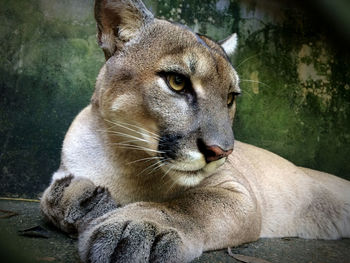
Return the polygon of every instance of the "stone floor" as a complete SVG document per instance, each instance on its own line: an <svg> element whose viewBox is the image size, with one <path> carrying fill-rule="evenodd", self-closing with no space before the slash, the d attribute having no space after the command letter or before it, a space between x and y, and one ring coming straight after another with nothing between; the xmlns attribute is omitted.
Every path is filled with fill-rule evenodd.
<svg viewBox="0 0 350 263"><path fill-rule="evenodd" d="M15 212L16 215L2 212L0 212L0 262L5 263L16 262L80 262L77 253L77 241L60 232L43 222L41 217L38 203L18 201L12 201L0 200L0 209ZM216 251L205 253L199 258L193 261L197 263L242 262L262 263L265 260L272 263L337 263L350 263L350 239L346 239L334 241L314 240L306 240L294 238L286 238L282 239L261 239L256 242L240 246L232 249L232 253L254 257L243 261L239 261L228 255L227 250ZM37 226L41 226L47 230L48 238L22 236L19 231Z"/></svg>

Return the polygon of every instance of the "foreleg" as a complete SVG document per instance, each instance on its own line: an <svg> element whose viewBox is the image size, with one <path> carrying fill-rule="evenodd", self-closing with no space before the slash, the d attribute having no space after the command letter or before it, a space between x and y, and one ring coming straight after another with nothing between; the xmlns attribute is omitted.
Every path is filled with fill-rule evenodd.
<svg viewBox="0 0 350 263"><path fill-rule="evenodd" d="M235 183L225 183L218 187L211 187L192 189L175 200L165 203L153 203L143 202L131 204L113 211L93 221L87 229L79 237L79 251L83 262L188 262L201 255L203 251L228 247L255 240L259 237L261 224L259 210L253 197L245 190L241 192Z"/></svg>

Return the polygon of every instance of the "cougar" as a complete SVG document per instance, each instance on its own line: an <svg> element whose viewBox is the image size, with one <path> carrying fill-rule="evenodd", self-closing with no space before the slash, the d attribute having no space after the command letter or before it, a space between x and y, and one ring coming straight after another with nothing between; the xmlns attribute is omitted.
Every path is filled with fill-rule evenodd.
<svg viewBox="0 0 350 263"><path fill-rule="evenodd" d="M350 237L350 182L329 174L296 166L271 152L234 140L232 128L236 105L236 96L240 94L239 77L228 59L237 46L237 35L233 34L224 40L217 42L195 32L183 25L155 18L140 0L95 0L98 45L103 49L106 61L97 78L95 90L89 105L79 113L71 125L64 139L60 167L53 175L51 184L45 191L41 199L41 209L45 217L64 232L77 232L79 237L78 248L82 262L188 262L201 255L203 251L219 249L257 240L261 237L292 237L331 239Z"/></svg>

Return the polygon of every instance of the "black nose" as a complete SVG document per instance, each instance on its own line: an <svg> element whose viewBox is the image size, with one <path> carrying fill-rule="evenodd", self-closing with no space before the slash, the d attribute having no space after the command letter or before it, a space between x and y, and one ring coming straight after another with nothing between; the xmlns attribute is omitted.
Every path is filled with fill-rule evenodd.
<svg viewBox="0 0 350 263"><path fill-rule="evenodd" d="M200 151L205 157L207 163L218 160L225 157L232 153L233 149L225 150L223 150L220 146L216 145L209 145L211 146L206 145L204 141L199 139L197 142L198 148Z"/></svg>

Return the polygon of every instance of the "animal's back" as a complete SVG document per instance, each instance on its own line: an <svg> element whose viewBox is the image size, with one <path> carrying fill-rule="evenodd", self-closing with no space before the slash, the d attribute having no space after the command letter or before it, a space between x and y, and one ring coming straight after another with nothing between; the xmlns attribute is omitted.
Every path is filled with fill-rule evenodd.
<svg viewBox="0 0 350 263"><path fill-rule="evenodd" d="M258 203L260 204L262 216L262 224L261 237L270 237L297 236L307 238L322 238L331 239L350 236L350 182L343 179L327 173L296 166L285 159L269 151L247 144L240 142L236 142L235 146L235 150L229 160L234 170L236 170L249 181L253 191L257 197Z"/></svg>

